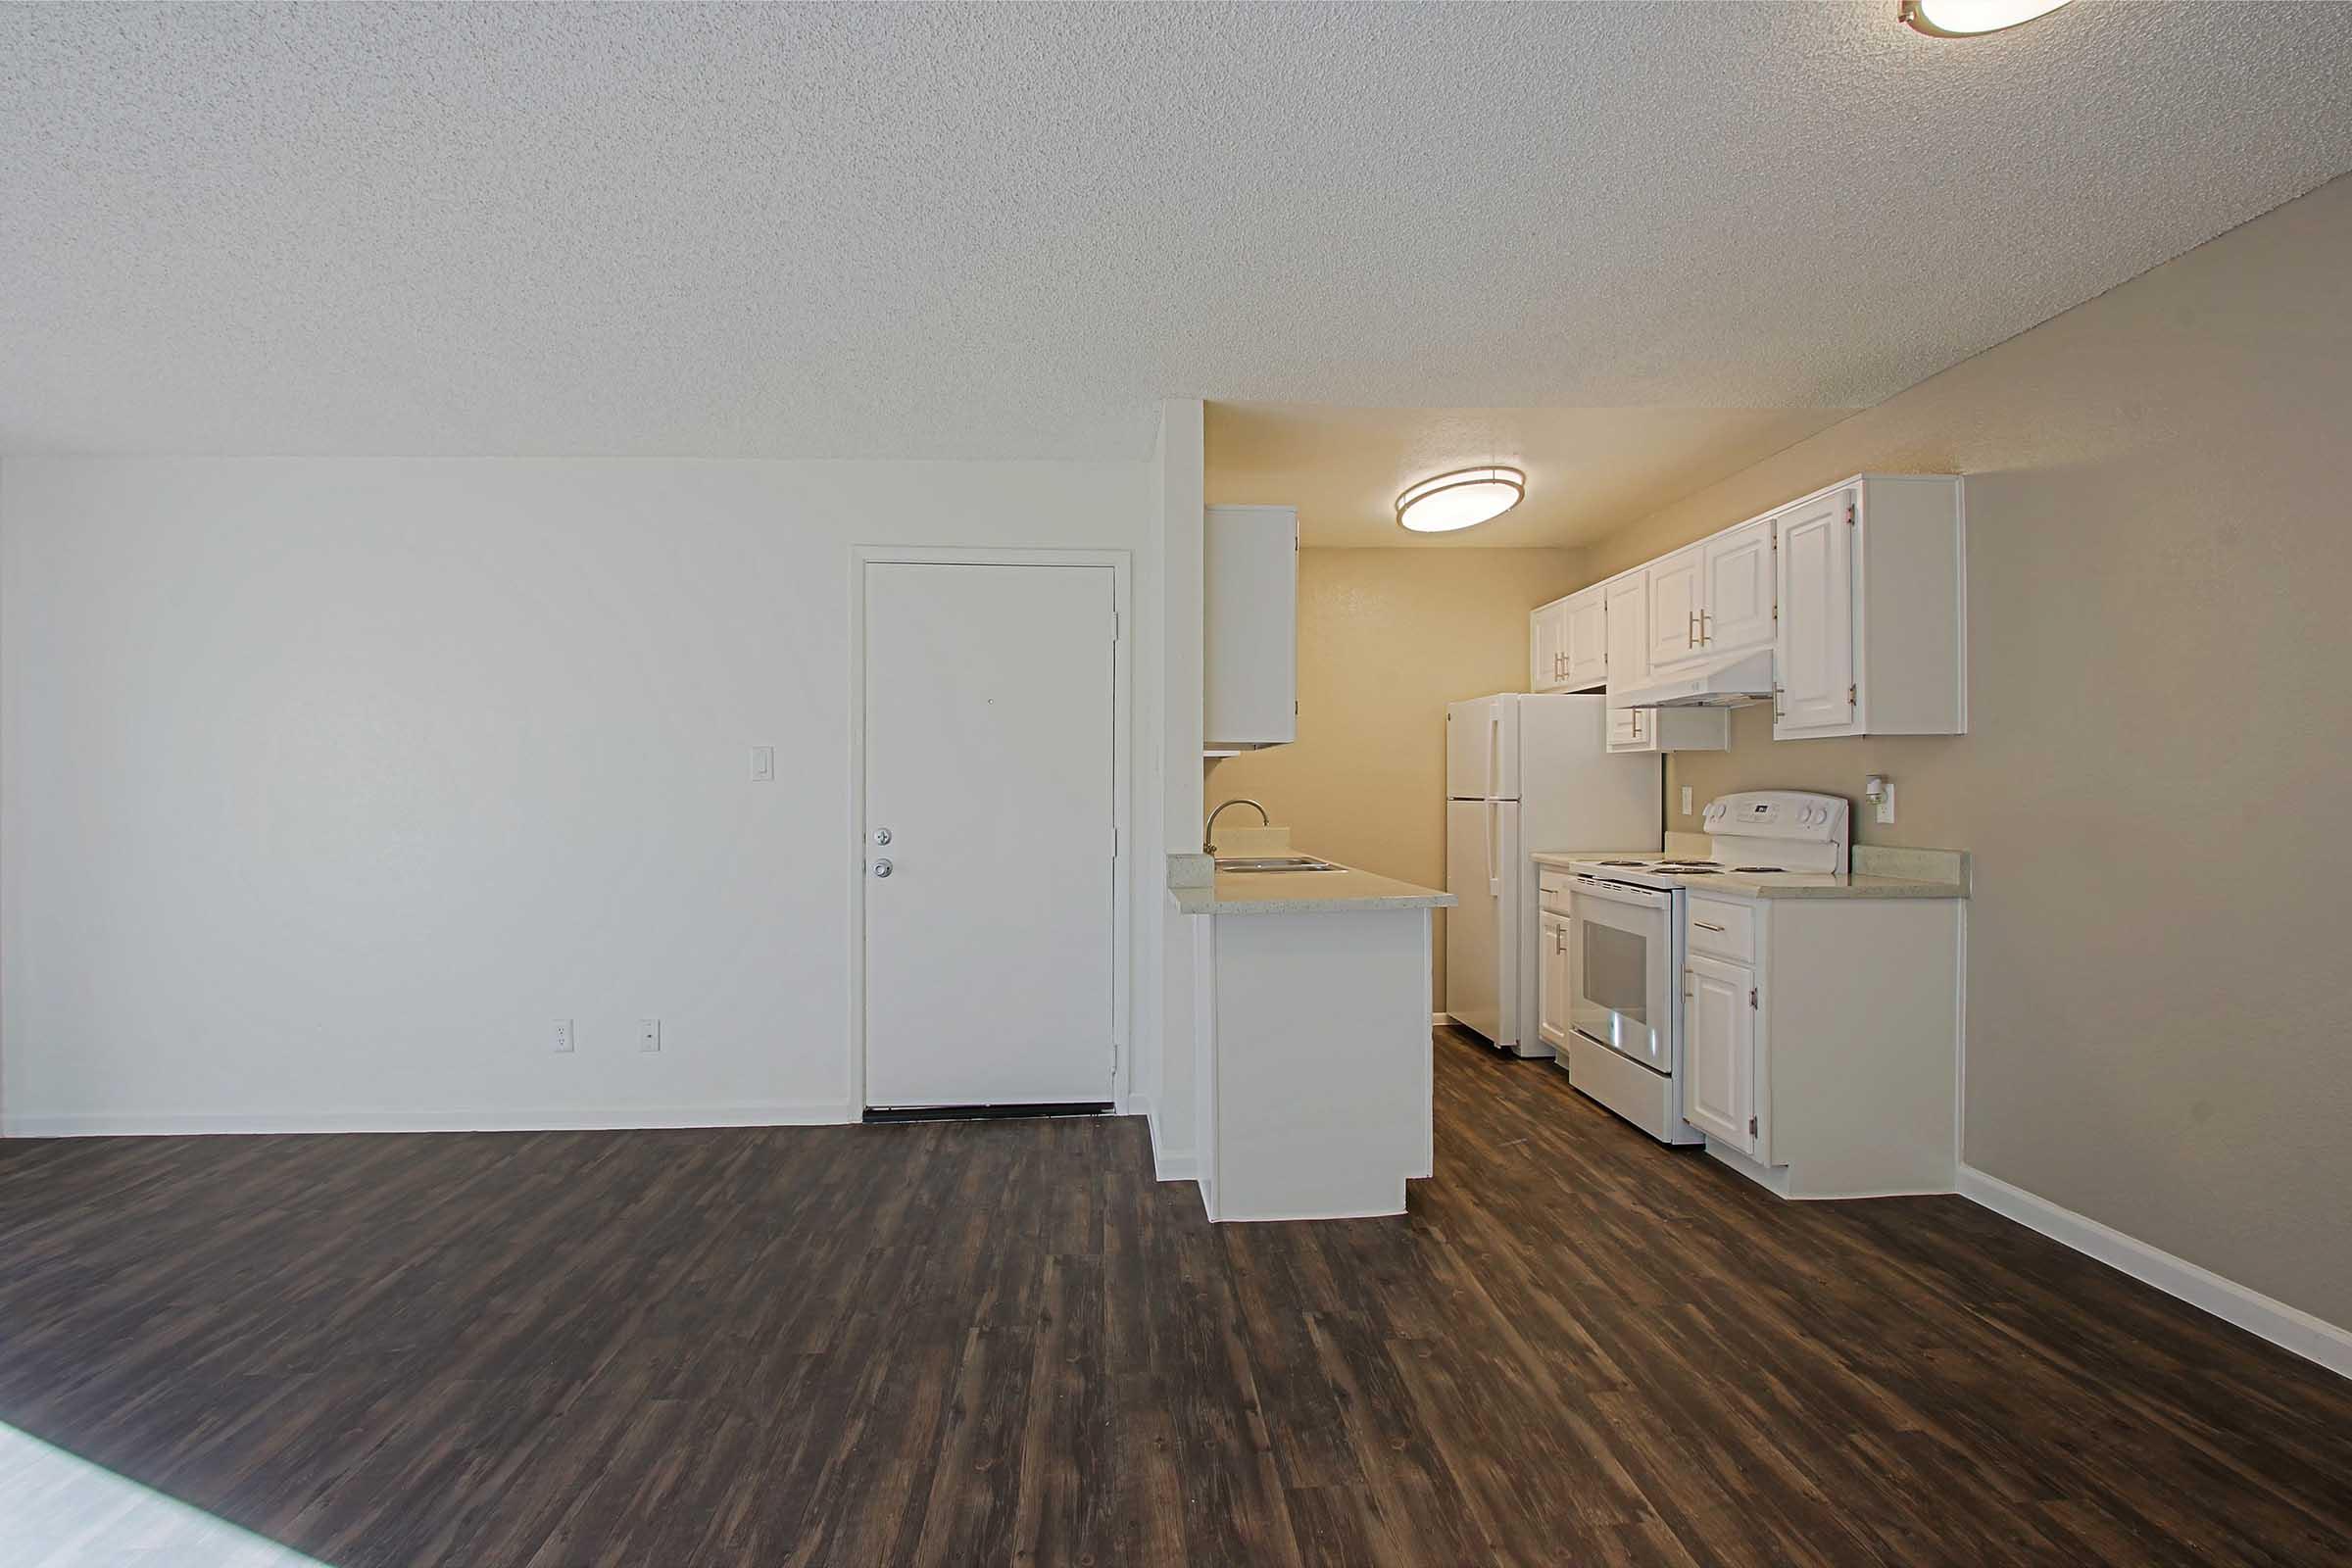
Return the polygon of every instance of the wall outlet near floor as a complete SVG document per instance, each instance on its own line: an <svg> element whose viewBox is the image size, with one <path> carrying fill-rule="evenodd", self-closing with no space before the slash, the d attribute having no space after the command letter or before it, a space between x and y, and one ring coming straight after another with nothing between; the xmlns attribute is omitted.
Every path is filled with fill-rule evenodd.
<svg viewBox="0 0 2352 1568"><path fill-rule="evenodd" d="M661 1021L657 1018L642 1018L639 1022L639 1048L641 1053L658 1053L662 1050Z"/></svg>
<svg viewBox="0 0 2352 1568"><path fill-rule="evenodd" d="M1682 814L1689 815L1692 813L1693 806L1693 787L1687 785L1683 785L1680 792L1680 809Z"/></svg>
<svg viewBox="0 0 2352 1568"><path fill-rule="evenodd" d="M554 1020L552 1049L557 1054L572 1054L575 1049L575 1041L573 1021L567 1018Z"/></svg>
<svg viewBox="0 0 2352 1568"><path fill-rule="evenodd" d="M751 749L751 778L755 781L773 781L775 777L775 755L773 746L756 746Z"/></svg>

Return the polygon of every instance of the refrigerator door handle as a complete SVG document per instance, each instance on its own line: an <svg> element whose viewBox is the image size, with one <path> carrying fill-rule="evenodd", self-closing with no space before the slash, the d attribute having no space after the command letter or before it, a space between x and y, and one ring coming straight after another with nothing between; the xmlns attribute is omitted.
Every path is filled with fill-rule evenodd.
<svg viewBox="0 0 2352 1568"><path fill-rule="evenodd" d="M1485 793L1491 798L1502 793L1499 775L1499 760L1500 757L1499 738L1501 706L1499 700L1490 704L1489 752Z"/></svg>
<svg viewBox="0 0 2352 1568"><path fill-rule="evenodd" d="M1487 803L1486 823L1486 844L1489 889L1490 896L1499 896L1501 891L1500 871L1497 863L1499 804L1491 800Z"/></svg>

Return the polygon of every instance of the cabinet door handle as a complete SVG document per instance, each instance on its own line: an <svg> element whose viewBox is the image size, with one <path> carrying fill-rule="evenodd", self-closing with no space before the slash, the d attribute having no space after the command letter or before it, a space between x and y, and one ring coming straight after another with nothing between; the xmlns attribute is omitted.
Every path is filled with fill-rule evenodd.
<svg viewBox="0 0 2352 1568"><path fill-rule="evenodd" d="M1697 629L1698 613L1695 610L1687 613L1687 647L1696 647L1698 643L1698 633Z"/></svg>
<svg viewBox="0 0 2352 1568"><path fill-rule="evenodd" d="M1776 683L1773 689L1774 697L1774 716L1776 721L1785 717L1785 713L1782 703L1785 688Z"/></svg>
<svg viewBox="0 0 2352 1568"><path fill-rule="evenodd" d="M1702 647L1711 643L1711 634L1709 630L1710 612L1702 609L1698 613L1699 642Z"/></svg>
<svg viewBox="0 0 2352 1568"><path fill-rule="evenodd" d="M1720 934L1725 933L1727 928L1721 925L1701 921L1693 920L1693 924L1696 928Z"/></svg>

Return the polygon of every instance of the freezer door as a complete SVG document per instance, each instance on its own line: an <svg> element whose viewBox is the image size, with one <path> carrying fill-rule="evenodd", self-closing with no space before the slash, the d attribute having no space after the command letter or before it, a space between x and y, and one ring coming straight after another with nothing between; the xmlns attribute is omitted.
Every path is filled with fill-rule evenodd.
<svg viewBox="0 0 2352 1568"><path fill-rule="evenodd" d="M1450 801L1446 808L1446 883L1459 905L1446 911L1446 1011L1456 1022L1494 1041L1500 1032L1502 988L1499 919L1502 904L1497 876L1500 802Z"/></svg>
<svg viewBox="0 0 2352 1568"><path fill-rule="evenodd" d="M1452 704L1447 710L1447 798L1457 800L1518 798L1518 698L1510 693L1499 696Z"/></svg>

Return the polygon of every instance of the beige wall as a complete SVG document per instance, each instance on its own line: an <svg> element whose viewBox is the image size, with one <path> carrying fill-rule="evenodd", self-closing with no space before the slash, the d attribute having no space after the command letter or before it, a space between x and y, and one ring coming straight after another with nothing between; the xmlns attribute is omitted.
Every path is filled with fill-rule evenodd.
<svg viewBox="0 0 2352 1568"><path fill-rule="evenodd" d="M1205 791L1208 806L1236 796L1259 799L1299 848L1377 872L1435 887L1444 885L1444 704L1497 691L1526 690L1528 673L1527 611L1566 592L1583 580L1577 552L1561 550L1470 549L1309 549L1301 552L1299 581L1299 740L1295 744L1209 763ZM1443 912L1435 953L1435 998L1444 999ZM1225 821L1254 824L1254 814L1238 808Z"/></svg>
<svg viewBox="0 0 2352 1568"><path fill-rule="evenodd" d="M1968 478L1972 735L1962 738L1772 742L1765 709L1737 715L1732 752L1676 757L1671 775L1703 802L1734 787L1798 786L1859 797L1866 771L1896 778L1899 823L1858 826L1861 841L1973 850L1965 1151L1972 1165L2340 1325L2352 1325L2352 1004L2330 980L2346 970L2352 801L2352 176L2347 176L1641 522L1591 551L1592 580L1859 470L1964 472Z"/></svg>

